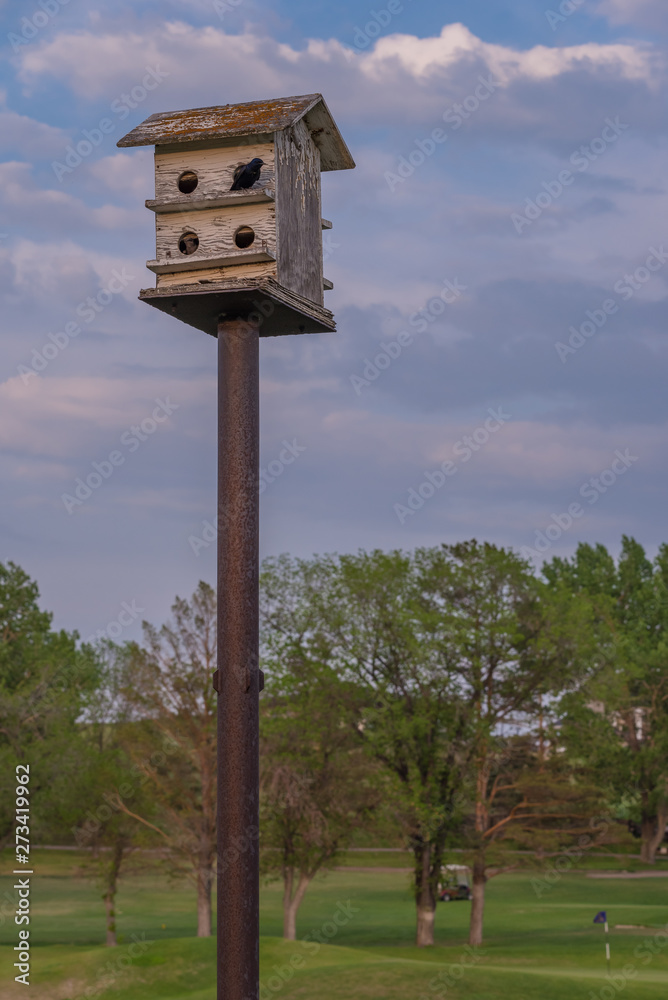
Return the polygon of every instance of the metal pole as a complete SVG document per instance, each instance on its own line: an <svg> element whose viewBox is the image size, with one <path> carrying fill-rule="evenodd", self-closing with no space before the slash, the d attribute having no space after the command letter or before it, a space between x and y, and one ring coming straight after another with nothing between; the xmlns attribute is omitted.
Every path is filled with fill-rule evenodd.
<svg viewBox="0 0 668 1000"><path fill-rule="evenodd" d="M242 319L220 320L218 327L219 387L218 448L218 671L216 685L218 692L218 865L217 894L217 1000L257 1000L259 991L259 860L258 837L259 734L258 607L259 546L258 486L259 468L259 325Z"/></svg>
<svg viewBox="0 0 668 1000"><path fill-rule="evenodd" d="M608 978L610 975L611 969L610 964L610 955L609 932L609 928L607 919L606 917L605 924L606 955L607 971Z"/></svg>

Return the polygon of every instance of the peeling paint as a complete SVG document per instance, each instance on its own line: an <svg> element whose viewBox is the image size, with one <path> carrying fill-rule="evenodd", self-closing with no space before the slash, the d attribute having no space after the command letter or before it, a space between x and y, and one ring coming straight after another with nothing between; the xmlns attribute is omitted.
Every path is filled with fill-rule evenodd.
<svg viewBox="0 0 668 1000"><path fill-rule="evenodd" d="M355 165L348 149L321 95L313 94L304 96L226 105L154 114L117 142L118 147L149 145L163 145L281 132L304 119L314 142L321 151L321 166L323 170L350 169Z"/></svg>

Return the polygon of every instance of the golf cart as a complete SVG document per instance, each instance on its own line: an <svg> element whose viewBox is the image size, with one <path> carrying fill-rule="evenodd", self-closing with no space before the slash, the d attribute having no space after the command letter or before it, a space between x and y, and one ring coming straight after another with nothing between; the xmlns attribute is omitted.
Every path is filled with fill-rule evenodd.
<svg viewBox="0 0 668 1000"><path fill-rule="evenodd" d="M441 867L441 880L438 886L439 901L472 900L471 881L471 872L468 866L448 864Z"/></svg>

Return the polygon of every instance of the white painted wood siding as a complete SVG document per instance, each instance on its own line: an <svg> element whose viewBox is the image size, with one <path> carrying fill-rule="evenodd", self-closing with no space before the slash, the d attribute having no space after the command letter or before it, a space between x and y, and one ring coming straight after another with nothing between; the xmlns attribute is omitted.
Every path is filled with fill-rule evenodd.
<svg viewBox="0 0 668 1000"><path fill-rule="evenodd" d="M198 185L192 195L197 196L215 196L228 192L232 184L234 171L238 165L247 163L257 156L265 161L256 187L274 189L274 143L256 143L251 145L232 146L212 149L155 154L156 200L187 199L188 195L183 195L178 189L178 178L186 171L194 171L198 176Z"/></svg>
<svg viewBox="0 0 668 1000"><path fill-rule="evenodd" d="M156 260L163 265L171 262L197 261L239 253L234 238L236 231L243 226L249 226L256 234L252 246L253 250L260 250L264 243L272 253L276 252L275 202L264 202L259 204L251 204L214 209L164 213L156 212ZM199 240L199 248L191 255L182 255L179 249L180 238L187 232L194 232Z"/></svg>

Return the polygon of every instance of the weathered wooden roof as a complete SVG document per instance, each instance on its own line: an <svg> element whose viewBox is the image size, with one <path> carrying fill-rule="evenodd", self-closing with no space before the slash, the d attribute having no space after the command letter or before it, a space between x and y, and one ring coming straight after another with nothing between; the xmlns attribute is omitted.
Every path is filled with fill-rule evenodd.
<svg viewBox="0 0 668 1000"><path fill-rule="evenodd" d="M303 119L320 151L322 171L353 168L355 164L321 94L310 95L154 114L118 141L118 147L149 145L170 145L238 136L269 134L285 129Z"/></svg>

